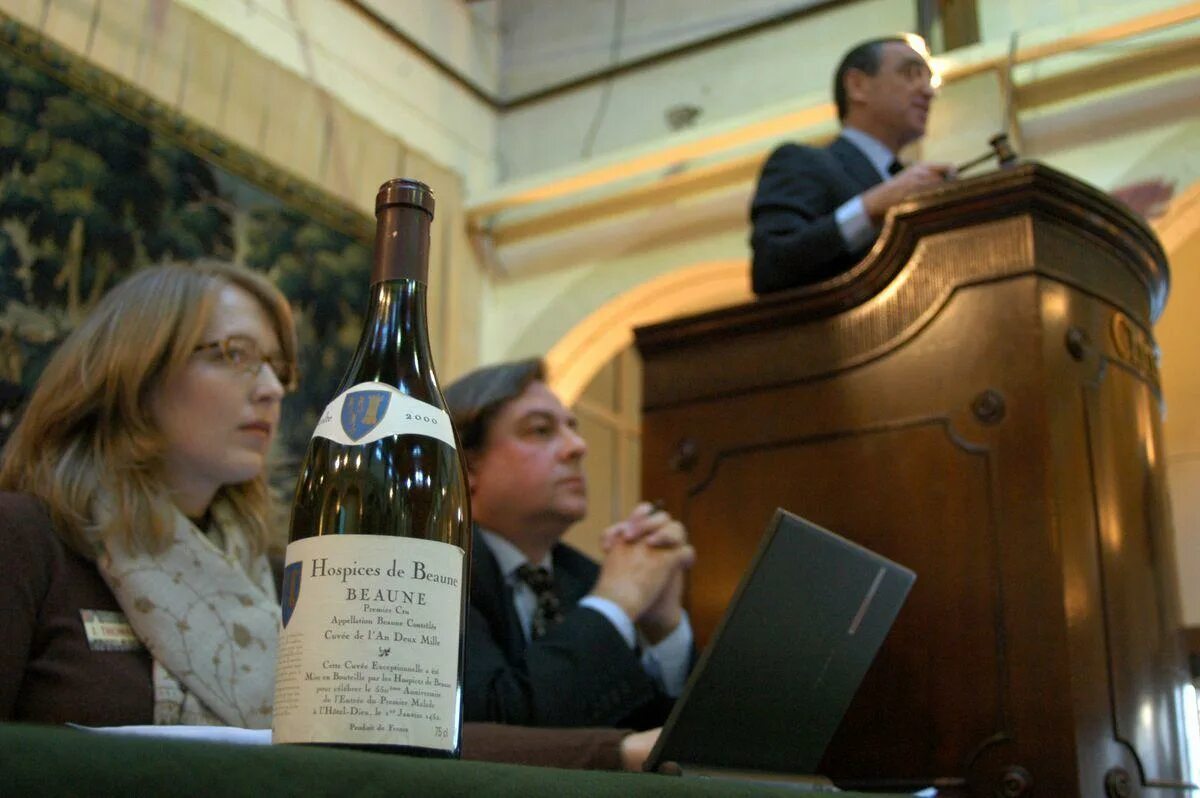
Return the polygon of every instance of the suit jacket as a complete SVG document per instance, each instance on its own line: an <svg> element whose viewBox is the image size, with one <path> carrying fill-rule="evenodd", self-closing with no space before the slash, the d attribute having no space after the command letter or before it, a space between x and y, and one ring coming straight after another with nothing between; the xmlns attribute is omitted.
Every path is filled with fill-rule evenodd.
<svg viewBox="0 0 1200 798"><path fill-rule="evenodd" d="M466 642L464 719L533 726L620 726L645 729L664 723L672 702L645 672L639 656L601 613L577 605L595 584L599 569L597 564L575 549L560 543L551 551L555 584L564 613L563 621L538 640L526 643L514 605L511 588L506 584L493 553L477 532L472 547L472 568Z"/></svg>
<svg viewBox="0 0 1200 798"><path fill-rule="evenodd" d="M842 238L833 214L842 204L883 181L876 168L858 148L845 138L839 137L823 149L787 143L776 149L765 162L751 206L753 260L752 265L752 282L755 293L764 294L824 280L847 271L864 257L868 249L850 251Z"/></svg>

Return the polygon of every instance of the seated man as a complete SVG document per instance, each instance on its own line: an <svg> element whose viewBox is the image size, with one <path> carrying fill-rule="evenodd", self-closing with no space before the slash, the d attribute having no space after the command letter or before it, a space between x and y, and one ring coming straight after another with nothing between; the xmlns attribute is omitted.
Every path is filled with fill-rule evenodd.
<svg viewBox="0 0 1200 798"><path fill-rule="evenodd" d="M625 521L605 532L605 558L599 565L559 540L586 512L586 484L581 465L587 446L577 432L575 417L546 386L542 361L530 360L480 369L455 382L444 391L467 461L476 533L473 544L470 607L467 620L464 719L539 726L623 726L643 729L662 723L683 686L692 657L692 632L681 605L683 573L694 558L682 525L644 502Z"/></svg>
<svg viewBox="0 0 1200 798"><path fill-rule="evenodd" d="M761 295L827 279L849 270L864 257L875 240L887 210L914 193L935 186L952 173L952 166L942 163L915 163L904 168L896 158L902 148L923 136L934 95L931 70L923 53L915 51L905 36L866 41L849 50L838 67L834 78L834 94L842 134L826 147L817 148L788 143L777 148L764 164L751 206L752 283L754 292Z"/></svg>

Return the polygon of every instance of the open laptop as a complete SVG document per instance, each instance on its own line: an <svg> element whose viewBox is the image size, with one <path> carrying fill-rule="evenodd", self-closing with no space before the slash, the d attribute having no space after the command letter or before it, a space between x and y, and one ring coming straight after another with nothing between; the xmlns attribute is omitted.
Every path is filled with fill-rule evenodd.
<svg viewBox="0 0 1200 798"><path fill-rule="evenodd" d="M914 572L780 508L776 512L713 637L696 666L644 767L648 770L696 775L775 779L813 775L828 744L916 579Z"/></svg>

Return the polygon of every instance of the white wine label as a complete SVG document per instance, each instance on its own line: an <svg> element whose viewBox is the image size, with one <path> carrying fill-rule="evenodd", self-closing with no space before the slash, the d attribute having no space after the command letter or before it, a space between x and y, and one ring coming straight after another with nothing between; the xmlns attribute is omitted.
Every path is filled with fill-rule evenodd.
<svg viewBox="0 0 1200 798"><path fill-rule="evenodd" d="M277 661L273 741L277 743L329 743L403 745L451 751L459 737L458 685L464 553L458 546L419 539L369 535L324 535L292 542L287 549L283 586L282 621Z"/></svg>
<svg viewBox="0 0 1200 798"><path fill-rule="evenodd" d="M407 395L390 385L376 382L364 382L346 390L327 405L313 433L314 437L324 437L344 445L364 445L386 437L402 434L424 435L440 440L452 447L456 447L451 420L445 411L430 404Z"/></svg>

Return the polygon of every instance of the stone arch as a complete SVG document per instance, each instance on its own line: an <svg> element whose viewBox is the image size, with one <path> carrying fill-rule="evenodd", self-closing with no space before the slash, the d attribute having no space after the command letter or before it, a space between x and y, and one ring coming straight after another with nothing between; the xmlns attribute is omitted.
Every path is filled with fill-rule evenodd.
<svg viewBox="0 0 1200 798"><path fill-rule="evenodd" d="M747 301L752 297L749 285L747 262L741 258L697 263L645 282L613 298L592 312L564 335L546 354L550 386L567 406L572 405L597 372L617 354L633 342L633 330L637 327L679 316Z"/></svg>

